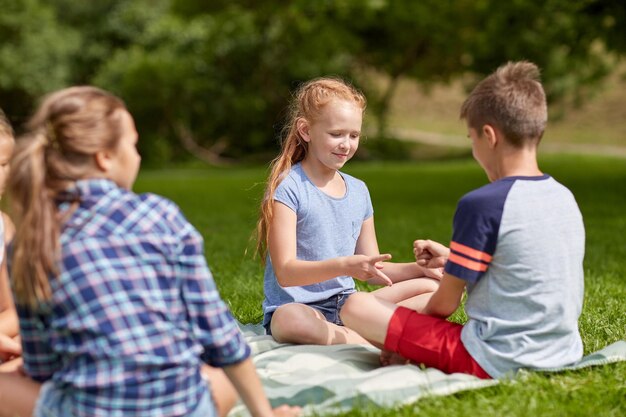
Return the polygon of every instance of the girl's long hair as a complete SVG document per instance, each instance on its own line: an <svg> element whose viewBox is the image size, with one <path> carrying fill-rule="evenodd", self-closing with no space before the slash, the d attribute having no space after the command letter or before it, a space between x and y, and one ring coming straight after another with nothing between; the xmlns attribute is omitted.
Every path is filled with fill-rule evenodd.
<svg viewBox="0 0 626 417"><path fill-rule="evenodd" d="M14 136L14 132L10 123L8 119L2 109L0 109L0 136L6 137L12 140Z"/></svg>
<svg viewBox="0 0 626 417"><path fill-rule="evenodd" d="M15 151L11 161L11 171L8 181L8 189L16 231L13 248L11 276L17 303L35 309L40 303L49 299L51 295L49 279L57 272L60 258L60 246L59 239L62 220L57 208L58 195L79 179L88 178L95 168L94 155L99 151L117 147L120 134L119 109L125 109L123 102L109 93L94 87L84 86L64 89L47 96L27 125L27 133L17 141Z"/></svg>
<svg viewBox="0 0 626 417"><path fill-rule="evenodd" d="M266 260L269 230L273 214L273 197L276 189L293 165L303 160L306 156L308 145L299 134L297 125L300 119L304 119L310 123L314 123L325 106L333 100L338 99L353 103L363 111L366 107L366 97L354 87L343 80L338 78L325 78L314 79L302 84L296 91L289 107L287 122L284 126L280 153L270 164L270 174L267 181L256 229L256 253L261 256L262 263Z"/></svg>

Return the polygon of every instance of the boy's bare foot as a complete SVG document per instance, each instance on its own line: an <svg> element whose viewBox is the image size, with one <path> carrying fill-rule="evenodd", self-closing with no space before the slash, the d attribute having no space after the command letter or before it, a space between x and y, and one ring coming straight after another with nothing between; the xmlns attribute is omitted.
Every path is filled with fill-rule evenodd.
<svg viewBox="0 0 626 417"><path fill-rule="evenodd" d="M383 349L380 355L380 362L382 366L397 365L403 365L411 363L411 361L405 358L398 353Z"/></svg>
<svg viewBox="0 0 626 417"><path fill-rule="evenodd" d="M300 416L301 412L301 408L298 406L294 406L282 405L272 410L274 415L274 417L296 417Z"/></svg>

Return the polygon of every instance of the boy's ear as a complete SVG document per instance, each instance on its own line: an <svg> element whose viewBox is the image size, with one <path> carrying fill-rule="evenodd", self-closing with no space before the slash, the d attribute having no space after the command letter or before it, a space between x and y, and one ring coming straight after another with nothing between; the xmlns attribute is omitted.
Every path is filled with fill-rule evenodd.
<svg viewBox="0 0 626 417"><path fill-rule="evenodd" d="M484 124L482 130L482 134L489 144L490 148L495 148L499 142L500 141L499 134L499 133L496 128L488 124Z"/></svg>
<svg viewBox="0 0 626 417"><path fill-rule="evenodd" d="M296 122L296 127L298 132L300 136L305 142L309 142L310 141L309 128L309 124L307 120L303 118L299 118Z"/></svg>
<svg viewBox="0 0 626 417"><path fill-rule="evenodd" d="M103 172L107 172L111 169L112 165L112 155L111 151L107 150L102 150L95 153L94 158L95 165L98 170Z"/></svg>

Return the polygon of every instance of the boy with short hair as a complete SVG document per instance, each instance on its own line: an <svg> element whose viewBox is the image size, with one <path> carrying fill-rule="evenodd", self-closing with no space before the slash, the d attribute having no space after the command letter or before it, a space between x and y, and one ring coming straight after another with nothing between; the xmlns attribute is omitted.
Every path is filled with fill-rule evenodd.
<svg viewBox="0 0 626 417"><path fill-rule="evenodd" d="M415 240L414 249L418 264L430 267L446 266L439 288L425 306L417 311L395 306L366 293L351 295L340 314L345 324L373 343L384 348L381 360L389 360L388 350L415 362L438 368L447 373L462 372L485 378L498 378L522 368L542 369L567 365L581 359L583 351L578 325L583 299L583 267L585 232L581 213L571 192L548 175L541 172L537 162L537 148L543 134L547 119L546 97L540 82L538 68L530 62L516 62L503 65L477 85L461 107L461 119L466 119L474 157L486 173L491 183L469 193L460 200L454 218L450 248L429 240ZM467 296L465 308L469 320L464 326L444 320L459 307L466 286Z"/></svg>

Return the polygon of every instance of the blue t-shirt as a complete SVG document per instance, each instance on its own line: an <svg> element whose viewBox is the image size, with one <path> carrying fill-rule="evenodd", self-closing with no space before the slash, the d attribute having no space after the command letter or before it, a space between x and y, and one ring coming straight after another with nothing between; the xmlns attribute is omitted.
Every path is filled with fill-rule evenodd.
<svg viewBox="0 0 626 417"><path fill-rule="evenodd" d="M496 378L521 368L541 369L567 365L581 359L583 350L577 322L582 308L584 283L583 268L585 232L581 213L571 192L548 175L533 177L506 177L469 193L460 200L455 217L450 256L445 271L467 282L467 298L465 309L469 320L462 330L462 342L470 354L490 376Z"/></svg>
<svg viewBox="0 0 626 417"><path fill-rule="evenodd" d="M289 173L276 189L273 199L285 205L295 212L297 216L296 234L297 246L297 260L318 261L343 256L354 255L363 222L373 215L373 209L368 189L364 182L344 173L340 173L346 185L346 194L340 198L331 197L320 190L312 183L298 163L293 166ZM283 288L278 283L268 254L264 277L264 288L265 298L263 302L264 324L269 323L269 314L285 303L309 303L323 301L336 294L355 292L354 280L348 276L341 276L316 284Z"/></svg>

